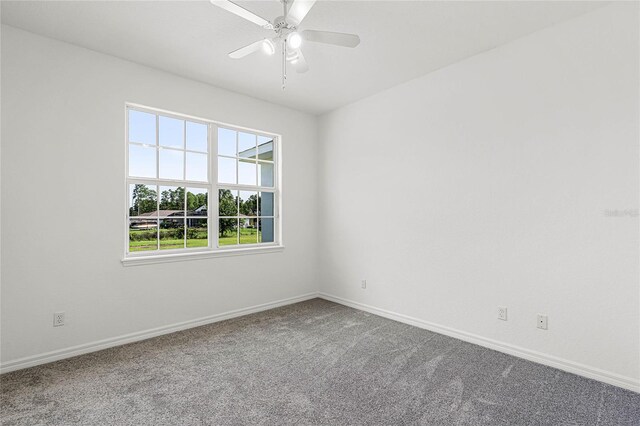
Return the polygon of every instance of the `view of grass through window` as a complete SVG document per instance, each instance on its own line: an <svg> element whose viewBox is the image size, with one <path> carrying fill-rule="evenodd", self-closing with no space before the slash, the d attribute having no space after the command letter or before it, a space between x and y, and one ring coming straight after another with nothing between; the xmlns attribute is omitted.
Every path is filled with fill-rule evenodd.
<svg viewBox="0 0 640 426"><path fill-rule="evenodd" d="M219 245L254 244L268 242L273 242L273 192L246 191L242 190L219 189Z"/></svg>
<svg viewBox="0 0 640 426"><path fill-rule="evenodd" d="M186 188L186 199L184 187L155 186L140 184L131 184L130 189L130 224L129 228L130 251L160 250L202 247L208 247L208 222L207 215L208 195L206 189L194 188Z"/></svg>

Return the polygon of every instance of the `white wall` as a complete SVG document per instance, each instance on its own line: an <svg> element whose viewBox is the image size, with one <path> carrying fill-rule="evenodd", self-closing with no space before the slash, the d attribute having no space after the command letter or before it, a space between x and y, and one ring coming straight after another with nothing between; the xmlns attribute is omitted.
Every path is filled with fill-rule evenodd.
<svg viewBox="0 0 640 426"><path fill-rule="evenodd" d="M308 224L317 223L316 117L219 89L6 26L2 27L2 354L3 363L48 352L291 297L316 291L316 229ZM282 134L283 140L283 241L287 248L281 253L243 256L130 267L122 267L124 240L124 105L127 101ZM53 311L66 311L67 326L52 328Z"/></svg>
<svg viewBox="0 0 640 426"><path fill-rule="evenodd" d="M638 217L606 217L605 209L638 209L639 131L638 4L612 5L445 68L327 114L320 119L321 165L322 292L451 328L478 337L554 357L633 384L640 378L640 337ZM549 315L549 331L536 330L536 313ZM498 305L509 307L507 323L496 319ZM368 279L367 290L360 289L360 279Z"/></svg>
<svg viewBox="0 0 640 426"><path fill-rule="evenodd" d="M399 86L326 115L318 122L311 116L2 25L2 265L2 364L23 358L317 291L398 313L485 339L562 359L634 384L640 377L640 315L637 217L607 217L605 210L638 209L638 5L626 4L606 7ZM122 267L124 178L123 104L128 101L283 134L284 252L133 267ZM549 314L549 331L535 330L535 314ZM52 328L52 312L67 312L67 326ZM497 305L509 307L509 322L496 320ZM368 279L368 289L360 290L360 279Z"/></svg>

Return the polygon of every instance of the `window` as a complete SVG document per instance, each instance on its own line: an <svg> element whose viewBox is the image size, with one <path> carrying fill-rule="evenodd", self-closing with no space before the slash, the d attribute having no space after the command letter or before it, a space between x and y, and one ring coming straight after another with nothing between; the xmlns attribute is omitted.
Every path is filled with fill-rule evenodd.
<svg viewBox="0 0 640 426"><path fill-rule="evenodd" d="M278 136L218 124L211 121L127 105L127 230L126 259L163 255L195 253L208 254L279 246L277 209L279 193L276 186Z"/></svg>

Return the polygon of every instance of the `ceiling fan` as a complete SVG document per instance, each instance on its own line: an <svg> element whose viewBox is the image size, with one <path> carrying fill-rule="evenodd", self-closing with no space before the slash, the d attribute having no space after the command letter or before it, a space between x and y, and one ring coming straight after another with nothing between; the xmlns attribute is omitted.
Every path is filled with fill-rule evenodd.
<svg viewBox="0 0 640 426"><path fill-rule="evenodd" d="M301 47L305 41L329 44L346 47L355 48L360 42L359 35L334 32L310 30L299 31L298 28L317 0L280 0L283 5L283 15L275 18L272 23L233 2L228 0L209 0L212 4L254 23L262 28L275 31L275 36L257 41L229 53L230 58L239 59L260 50L269 55L275 54L277 48L281 50L282 56L282 88L285 89L287 63L291 64L298 73L307 72L309 68L302 52Z"/></svg>

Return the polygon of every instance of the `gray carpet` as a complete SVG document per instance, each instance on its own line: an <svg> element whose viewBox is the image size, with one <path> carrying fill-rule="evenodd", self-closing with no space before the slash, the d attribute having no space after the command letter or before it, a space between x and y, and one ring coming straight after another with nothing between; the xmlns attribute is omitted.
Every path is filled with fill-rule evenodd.
<svg viewBox="0 0 640 426"><path fill-rule="evenodd" d="M397 424L460 425L640 425L640 394L637 394L343 306L318 299L306 302L3 375L1 381L2 425L285 425L393 425Z"/></svg>

